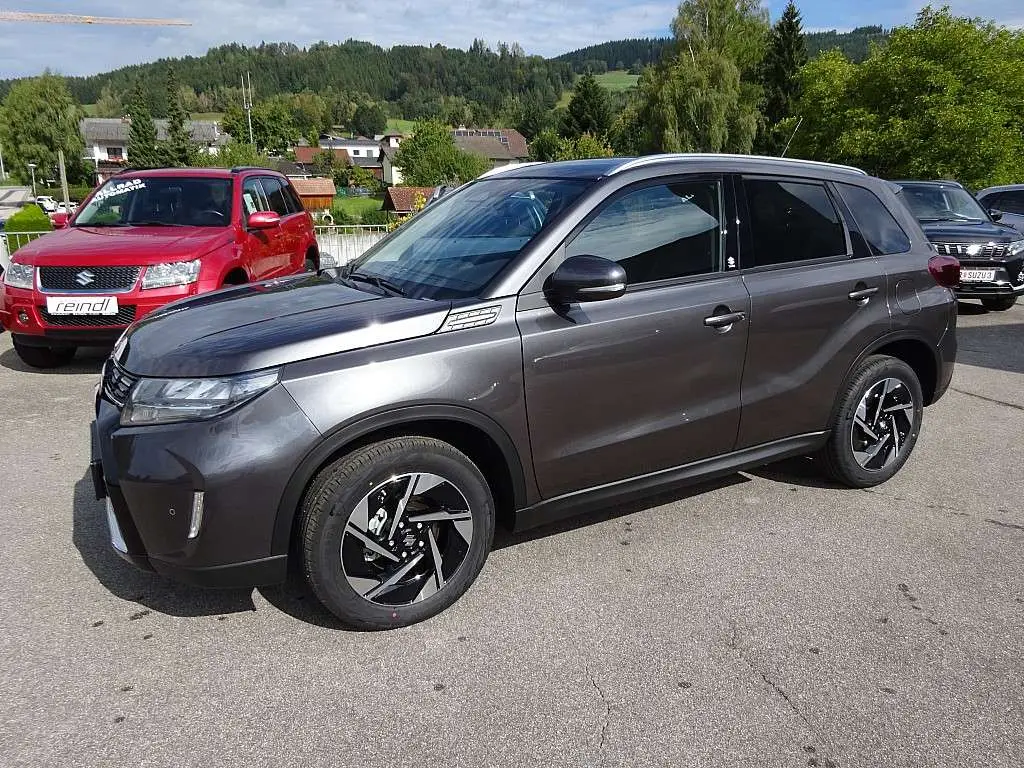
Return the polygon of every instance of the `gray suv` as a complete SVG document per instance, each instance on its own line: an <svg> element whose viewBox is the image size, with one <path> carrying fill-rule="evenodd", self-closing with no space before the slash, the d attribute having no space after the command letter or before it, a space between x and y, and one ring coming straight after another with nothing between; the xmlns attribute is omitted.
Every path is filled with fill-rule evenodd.
<svg viewBox="0 0 1024 768"><path fill-rule="evenodd" d="M854 488L881 484L901 468L915 447L924 408L944 395L955 361L957 259L936 254L890 186L855 169L800 161L717 155L675 155L525 165L486 176L441 198L333 277L309 274L232 288L174 303L133 325L117 343L96 393L92 471L114 546L126 560L169 577L205 586L251 586L282 582L292 563L325 606L349 626L381 630L422 620L452 605L482 571L497 522L521 529L672 486L800 455L816 455L831 478Z"/></svg>

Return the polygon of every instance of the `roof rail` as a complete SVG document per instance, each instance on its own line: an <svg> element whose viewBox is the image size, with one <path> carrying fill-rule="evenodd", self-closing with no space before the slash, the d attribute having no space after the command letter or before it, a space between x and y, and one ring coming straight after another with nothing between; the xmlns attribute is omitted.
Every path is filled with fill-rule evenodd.
<svg viewBox="0 0 1024 768"><path fill-rule="evenodd" d="M246 166L235 166L230 169L230 172L233 174L242 172L247 171L269 171L274 172L273 169L263 167L259 166Z"/></svg>
<svg viewBox="0 0 1024 768"><path fill-rule="evenodd" d="M782 164L792 164L841 169L863 175L868 175L864 170L852 166L801 159L769 156L719 153L666 153L645 156L628 160L611 171L609 175L644 166L683 160L710 160L717 159L740 160L752 160L774 162Z"/></svg>

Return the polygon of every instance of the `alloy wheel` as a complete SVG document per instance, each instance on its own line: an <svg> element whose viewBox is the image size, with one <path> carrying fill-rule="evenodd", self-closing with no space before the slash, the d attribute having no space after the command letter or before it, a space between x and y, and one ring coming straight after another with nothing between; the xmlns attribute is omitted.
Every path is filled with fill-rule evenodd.
<svg viewBox="0 0 1024 768"><path fill-rule="evenodd" d="M394 476L376 486L360 500L349 516L341 543L341 566L349 585L364 599L377 605L390 606L408 605L427 599L444 588L465 561L473 538L473 518L464 493L451 481L432 473L409 473Z"/></svg>
<svg viewBox="0 0 1024 768"><path fill-rule="evenodd" d="M862 468L869 471L881 471L897 459L915 427L915 404L910 390L904 382L895 378L885 378L870 386L861 399L856 410L851 430L851 445L855 459Z"/></svg>

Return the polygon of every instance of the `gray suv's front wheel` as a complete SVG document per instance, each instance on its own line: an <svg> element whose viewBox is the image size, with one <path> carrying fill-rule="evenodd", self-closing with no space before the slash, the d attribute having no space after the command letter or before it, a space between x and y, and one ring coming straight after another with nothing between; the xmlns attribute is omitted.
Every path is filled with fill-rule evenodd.
<svg viewBox="0 0 1024 768"><path fill-rule="evenodd" d="M325 467L313 482L303 504L302 539L305 574L319 600L346 625L362 629L385 629L412 624L430 617L450 606L467 590L481 570L490 551L494 528L494 504L489 486L478 468L455 447L431 437L398 437L363 447Z"/></svg>
<svg viewBox="0 0 1024 768"><path fill-rule="evenodd" d="M923 412L923 397L920 383L913 369L903 361L892 357L877 355L868 358L854 371L842 393L831 427L831 434L821 456L827 473L839 482L852 487L865 488L885 482L898 472L908 459L917 441Z"/></svg>

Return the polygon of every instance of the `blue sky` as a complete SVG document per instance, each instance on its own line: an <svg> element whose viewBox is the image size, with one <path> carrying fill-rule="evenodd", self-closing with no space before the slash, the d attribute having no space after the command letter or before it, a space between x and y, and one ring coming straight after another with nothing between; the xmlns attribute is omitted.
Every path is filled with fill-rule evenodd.
<svg viewBox="0 0 1024 768"><path fill-rule="evenodd" d="M494 44L499 40L521 43L527 52L548 56L610 39L666 35L678 2L655 0L385 0L178 0L173 4L146 4L116 0L8 0L3 7L8 10L86 14L100 16L153 16L189 20L192 27L143 27L10 23L0 23L0 78L37 74L47 68L70 75L88 74L164 57L200 55L213 46L227 43L292 42L304 46L319 40L340 41L349 38L369 40L382 45L440 43L466 49L476 36ZM799 4L806 29L846 29L869 24L896 25L910 22L921 5L911 1L867 0L844 4L834 0L805 0ZM1014 26L1024 26L1024 0L949 0L955 13L978 16ZM766 5L776 19L786 0L772 0Z"/></svg>

